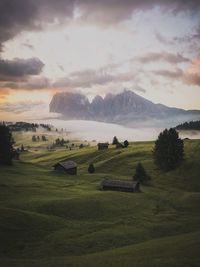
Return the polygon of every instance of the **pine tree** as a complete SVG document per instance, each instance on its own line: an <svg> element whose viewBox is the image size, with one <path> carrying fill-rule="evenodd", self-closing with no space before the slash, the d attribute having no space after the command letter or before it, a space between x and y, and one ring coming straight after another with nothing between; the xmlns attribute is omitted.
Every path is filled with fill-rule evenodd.
<svg viewBox="0 0 200 267"><path fill-rule="evenodd" d="M93 164L91 163L88 168L88 172L90 173L94 173L95 172L95 168Z"/></svg>
<svg viewBox="0 0 200 267"><path fill-rule="evenodd" d="M160 133L157 140L156 139L154 150L153 152L155 164L157 165L159 169L166 171L174 169L183 161L184 155L184 145L183 141L179 138L178 132L173 128L168 129L170 130L166 129Z"/></svg>
<svg viewBox="0 0 200 267"><path fill-rule="evenodd" d="M13 146L14 141L13 140L12 135L8 127L4 125L0 125L0 164L10 165L12 164L13 152L14 151Z"/></svg>
<svg viewBox="0 0 200 267"><path fill-rule="evenodd" d="M24 148L23 143L21 146L21 152L24 152L25 149Z"/></svg>
<svg viewBox="0 0 200 267"><path fill-rule="evenodd" d="M126 149L129 145L129 143L126 139L124 142L124 146Z"/></svg>
<svg viewBox="0 0 200 267"><path fill-rule="evenodd" d="M32 137L32 141L35 142L36 142L36 136L34 134Z"/></svg>
<svg viewBox="0 0 200 267"><path fill-rule="evenodd" d="M115 145L119 143L119 142L116 136L114 136L112 144Z"/></svg>
<svg viewBox="0 0 200 267"><path fill-rule="evenodd" d="M142 164L140 163L138 163L136 167L136 171L134 177L133 177L135 181L137 181L141 183L145 183L149 181L151 179L149 175L146 172Z"/></svg>

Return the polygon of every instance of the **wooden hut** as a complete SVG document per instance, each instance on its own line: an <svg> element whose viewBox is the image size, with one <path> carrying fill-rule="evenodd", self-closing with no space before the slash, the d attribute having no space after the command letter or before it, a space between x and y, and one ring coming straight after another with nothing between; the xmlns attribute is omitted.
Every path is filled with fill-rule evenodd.
<svg viewBox="0 0 200 267"><path fill-rule="evenodd" d="M74 161L70 161L71 160L67 161L59 162L53 166L55 170L59 171L63 171L67 173L68 174L72 175L76 175L77 173L77 165Z"/></svg>
<svg viewBox="0 0 200 267"><path fill-rule="evenodd" d="M101 184L102 191L103 190L121 191L126 192L139 192L140 190L140 183L136 181L130 182L131 181L127 181L113 180L105 179Z"/></svg>
<svg viewBox="0 0 200 267"><path fill-rule="evenodd" d="M104 150L108 149L109 144L107 143L98 143L97 147L98 145L98 150Z"/></svg>

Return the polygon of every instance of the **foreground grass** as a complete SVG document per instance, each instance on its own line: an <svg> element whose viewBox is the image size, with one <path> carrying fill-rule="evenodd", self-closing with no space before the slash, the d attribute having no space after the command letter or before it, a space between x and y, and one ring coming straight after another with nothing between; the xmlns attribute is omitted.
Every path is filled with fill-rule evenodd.
<svg viewBox="0 0 200 267"><path fill-rule="evenodd" d="M24 153L21 162L17 162L11 167L0 167L0 246L1 266L103 266L176 267L195 267L200 266L199 250L200 246L200 218L199 214L200 206L200 181L199 177L200 169L200 141L189 141L185 141L185 160L181 167L174 171L166 173L158 171L152 161L152 153L153 143L149 142L144 143L140 142L131 144L128 149L117 149L111 148L106 151L97 151L95 147L72 151L62 150L49 152L41 150ZM130 179L134 173L136 165L140 160L153 178L150 186L142 187L142 193L135 194L119 192L104 192L99 189L100 182L106 177L110 177L114 179ZM79 169L76 177L54 172L51 166L56 162L64 159L72 159L78 163ZM87 174L87 167L90 162L94 162L96 169L96 174Z"/></svg>

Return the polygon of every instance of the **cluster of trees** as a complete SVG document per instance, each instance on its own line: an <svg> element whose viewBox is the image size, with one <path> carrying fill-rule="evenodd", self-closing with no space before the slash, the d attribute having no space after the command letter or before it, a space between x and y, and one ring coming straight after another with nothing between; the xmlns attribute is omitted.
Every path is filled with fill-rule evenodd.
<svg viewBox="0 0 200 267"><path fill-rule="evenodd" d="M36 132L36 128L40 127L39 126L38 124L34 123L21 122L17 122L13 124L9 124L8 126L11 131L31 131Z"/></svg>
<svg viewBox="0 0 200 267"><path fill-rule="evenodd" d="M26 122L18 122L14 123L4 123L7 124L7 125L11 131L31 131L36 132L36 129L40 127L41 127L47 130L47 131L51 131L52 126L47 124L28 123Z"/></svg>
<svg viewBox="0 0 200 267"><path fill-rule="evenodd" d="M39 124L39 126L47 130L47 131L51 131L52 127L51 125L45 124Z"/></svg>
<svg viewBox="0 0 200 267"><path fill-rule="evenodd" d="M157 140L155 141L155 145L153 151L153 155L154 161L156 165L159 169L163 171L167 171L172 170L178 167L184 159L184 145L183 140L180 139L178 133L174 128L170 128L169 130L167 129L160 133ZM133 179L142 183L147 183L151 178L146 172L142 164L138 163L136 167L136 171L134 176Z"/></svg>
<svg viewBox="0 0 200 267"><path fill-rule="evenodd" d="M119 142L117 137L115 135L112 142L112 145L116 145L116 148L127 148L129 146L129 142L126 140L122 143Z"/></svg>
<svg viewBox="0 0 200 267"><path fill-rule="evenodd" d="M191 122L187 122L180 124L177 126L176 127L177 130L200 130L200 121L189 121Z"/></svg>
<svg viewBox="0 0 200 267"><path fill-rule="evenodd" d="M55 146L60 146L62 147L68 142L66 141L62 138L63 139L57 138L55 141Z"/></svg>
<svg viewBox="0 0 200 267"><path fill-rule="evenodd" d="M40 139L40 136L36 136L34 135L32 136L32 140L33 142L42 141L48 141L48 140L45 135L42 135Z"/></svg>

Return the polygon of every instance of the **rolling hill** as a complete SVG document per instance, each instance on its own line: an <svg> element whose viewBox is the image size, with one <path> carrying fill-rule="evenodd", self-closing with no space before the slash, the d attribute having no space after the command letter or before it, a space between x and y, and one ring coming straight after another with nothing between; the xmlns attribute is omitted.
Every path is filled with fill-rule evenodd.
<svg viewBox="0 0 200 267"><path fill-rule="evenodd" d="M2 267L10 266L14 267L21 266L31 267L36 266L57 266L61 267L68 266L76 267L81 266L99 266L176 267L196 267L200 265L199 249L200 245L200 218L199 214L200 204L200 181L199 177L200 169L200 140L185 140L185 161L177 170L165 173L158 171L152 160L152 142L143 142L133 143L126 149L116 149L112 147L106 151L97 151L96 147L72 150L60 149L56 151L49 151L32 149L28 152L23 154L20 162L15 162L12 167L1 166L0 185L0 255ZM99 184L106 176L115 179L130 179L134 173L136 165L140 160L152 178L151 186L142 186L142 193L106 192L100 190ZM64 159L75 160L78 164L78 176L70 176L52 171L52 165L56 162ZM87 174L87 167L92 160L97 170L95 174ZM20 135L17 141L19 145L23 142L24 135Z"/></svg>

